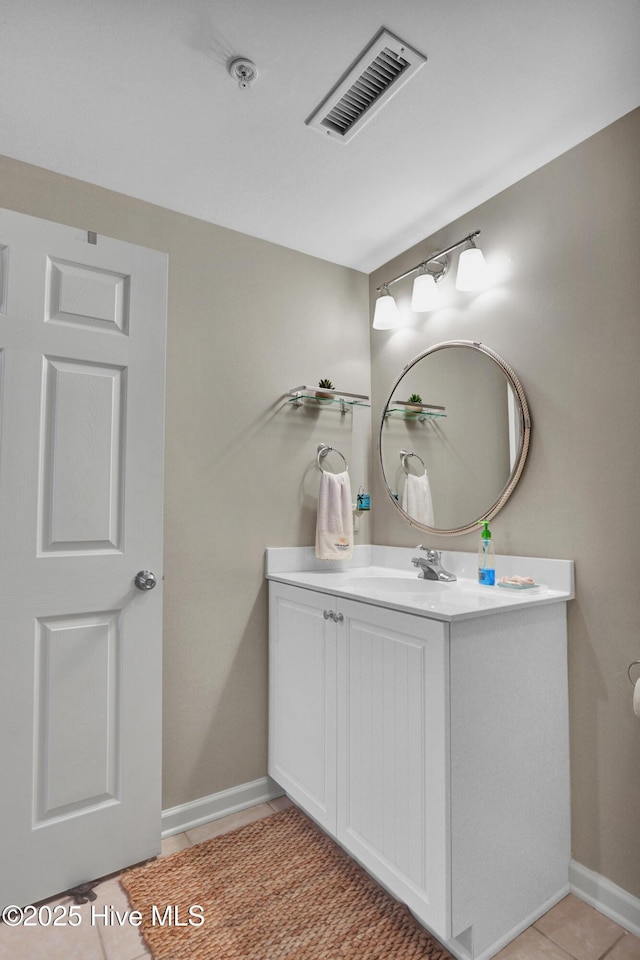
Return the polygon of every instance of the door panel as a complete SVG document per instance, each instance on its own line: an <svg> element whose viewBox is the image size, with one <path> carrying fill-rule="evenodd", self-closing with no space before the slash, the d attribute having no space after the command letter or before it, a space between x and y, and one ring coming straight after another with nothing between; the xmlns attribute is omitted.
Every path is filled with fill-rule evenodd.
<svg viewBox="0 0 640 960"><path fill-rule="evenodd" d="M124 428L126 421L126 371L119 367L45 358L41 436L43 451L40 490L41 552L91 552L120 549L122 532L122 479L125 465Z"/></svg>
<svg viewBox="0 0 640 960"><path fill-rule="evenodd" d="M100 803L117 800L117 774L120 759L118 737L120 697L118 674L122 636L120 613L113 611L102 614L38 620L36 644L36 681L39 691L36 701L36 755L34 792L36 804L35 824L72 811L86 810ZM73 742L73 751L67 748Z"/></svg>
<svg viewBox="0 0 640 960"><path fill-rule="evenodd" d="M110 271L93 269L84 264L72 263L48 258L49 312L47 318L49 322L95 327L123 334L128 334L129 300L129 276Z"/></svg>
<svg viewBox="0 0 640 960"><path fill-rule="evenodd" d="M158 853L160 837L160 790L163 430L167 255L103 237L89 244L85 232L0 210L0 571L0 766L2 773L0 905L43 899ZM153 569L159 582L155 590L142 594L132 582L139 569Z"/></svg>

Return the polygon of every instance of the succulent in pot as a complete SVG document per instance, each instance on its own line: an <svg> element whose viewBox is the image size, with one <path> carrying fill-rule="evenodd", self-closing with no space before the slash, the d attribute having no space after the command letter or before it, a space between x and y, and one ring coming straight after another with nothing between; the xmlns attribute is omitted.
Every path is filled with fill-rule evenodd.
<svg viewBox="0 0 640 960"><path fill-rule="evenodd" d="M422 397L416 393L412 393L404 405L405 409L405 417L409 419L415 419L422 411Z"/></svg>
<svg viewBox="0 0 640 960"><path fill-rule="evenodd" d="M334 395L333 391L335 389L332 381L328 378L319 379L318 387L321 389L316 390L316 397L328 399L332 399Z"/></svg>

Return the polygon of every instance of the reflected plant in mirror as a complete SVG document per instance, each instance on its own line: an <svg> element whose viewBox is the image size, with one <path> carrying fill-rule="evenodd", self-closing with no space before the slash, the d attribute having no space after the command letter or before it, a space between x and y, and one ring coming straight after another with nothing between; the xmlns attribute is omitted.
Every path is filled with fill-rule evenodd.
<svg viewBox="0 0 640 960"><path fill-rule="evenodd" d="M394 505L411 524L427 532L442 535L457 535L474 531L479 521L493 518L507 501L522 474L530 443L531 421L524 391L515 373L497 353L482 343L471 341L449 341L437 344L416 357L405 367L393 386L381 417L379 437L379 457L386 489ZM406 405L413 395L423 397L419 414L406 418Z"/></svg>

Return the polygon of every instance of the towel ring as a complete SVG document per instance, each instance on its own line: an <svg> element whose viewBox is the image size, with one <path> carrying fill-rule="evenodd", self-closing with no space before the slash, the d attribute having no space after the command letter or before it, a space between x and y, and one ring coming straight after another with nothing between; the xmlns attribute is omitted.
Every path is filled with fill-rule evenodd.
<svg viewBox="0 0 640 960"><path fill-rule="evenodd" d="M638 679L640 679L640 673L639 677L634 680L631 675L632 668L636 666L640 666L640 659L632 662L629 666L628 671L628 676L631 683L634 687Z"/></svg>
<svg viewBox="0 0 640 960"><path fill-rule="evenodd" d="M408 458L414 457L419 460L426 473L426 468L423 460L415 452L404 450L400 450L400 457L404 471L409 476L409 471L406 462Z"/></svg>
<svg viewBox="0 0 640 960"><path fill-rule="evenodd" d="M325 472L322 467L320 460L330 452L334 452L340 456L344 462L345 467L345 471L348 471L348 467L346 459L340 451L330 445L324 443L320 443L317 448L317 465L321 472Z"/></svg>

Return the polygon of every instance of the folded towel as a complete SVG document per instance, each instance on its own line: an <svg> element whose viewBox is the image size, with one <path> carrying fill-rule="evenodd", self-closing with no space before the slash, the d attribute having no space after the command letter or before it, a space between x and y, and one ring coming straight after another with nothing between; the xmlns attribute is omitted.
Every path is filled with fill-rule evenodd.
<svg viewBox="0 0 640 960"><path fill-rule="evenodd" d="M346 559L352 557L353 545L353 520L349 474L346 472L335 474L325 471L321 475L318 503L318 509L316 533L316 557L323 560Z"/></svg>
<svg viewBox="0 0 640 960"><path fill-rule="evenodd" d="M423 475L406 474L402 500L402 509L411 517L425 526L434 527L434 517L432 500L429 481L426 471Z"/></svg>

